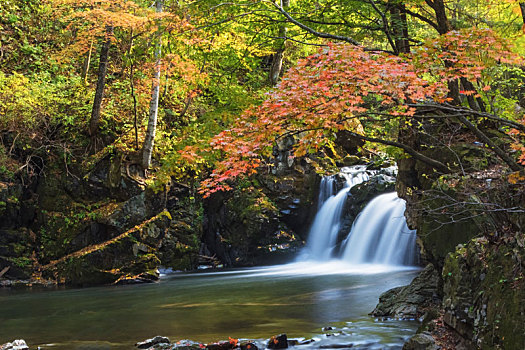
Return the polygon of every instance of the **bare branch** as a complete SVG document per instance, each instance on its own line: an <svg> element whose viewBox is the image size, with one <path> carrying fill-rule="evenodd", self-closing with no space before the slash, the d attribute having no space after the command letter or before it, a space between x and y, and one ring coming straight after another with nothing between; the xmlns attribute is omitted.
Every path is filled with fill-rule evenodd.
<svg viewBox="0 0 525 350"><path fill-rule="evenodd" d="M499 156L511 169L515 171L519 171L523 169L520 165L513 160L510 156L495 144L493 143L491 139L486 136L483 132L472 123L464 116L458 116L459 121L465 125L470 130L483 142Z"/></svg>
<svg viewBox="0 0 525 350"><path fill-rule="evenodd" d="M521 131L525 132L525 125L506 119L498 117L495 115L489 113L477 111L467 108L455 106L448 104L409 104L409 107L422 108L430 108L443 111L456 112L454 113L458 113L452 116L467 115L485 118L496 121L504 125L506 125Z"/></svg>
<svg viewBox="0 0 525 350"><path fill-rule="evenodd" d="M347 42L356 46L360 46L359 42L352 38L343 36L319 32L294 19L290 14L277 4L272 2L266 2L272 5L280 11L282 15L288 19L292 23L304 30L318 37L322 38L335 40Z"/></svg>
<svg viewBox="0 0 525 350"><path fill-rule="evenodd" d="M357 133L349 132L352 136L362 140L383 144L396 147L404 150L408 154L414 158L444 173L450 173L451 171L446 165L438 161L428 157L417 151L407 145L398 142L385 140L377 138L369 137L358 134Z"/></svg>

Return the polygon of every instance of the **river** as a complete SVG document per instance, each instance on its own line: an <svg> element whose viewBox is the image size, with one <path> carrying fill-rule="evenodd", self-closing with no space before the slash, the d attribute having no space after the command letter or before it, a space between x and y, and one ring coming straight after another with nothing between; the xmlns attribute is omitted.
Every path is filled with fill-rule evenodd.
<svg viewBox="0 0 525 350"><path fill-rule="evenodd" d="M159 283L154 284L50 290L0 290L0 344L19 338L25 339L31 347L39 346L43 349L132 349L135 342L158 335L168 336L171 340L190 339L202 342L212 342L231 337L263 340L275 334L286 333L289 337L314 337L317 341L312 345L299 347L314 349L322 344L351 343L358 348L360 344L368 349L400 349L404 341L415 332L417 325L415 321L376 320L368 315L377 302L380 294L390 288L407 284L415 277L417 270L412 268L394 270L363 266L353 267L337 262L321 263L299 263L281 266L212 272L176 273L165 275ZM325 336L322 327L334 327L333 336Z"/></svg>

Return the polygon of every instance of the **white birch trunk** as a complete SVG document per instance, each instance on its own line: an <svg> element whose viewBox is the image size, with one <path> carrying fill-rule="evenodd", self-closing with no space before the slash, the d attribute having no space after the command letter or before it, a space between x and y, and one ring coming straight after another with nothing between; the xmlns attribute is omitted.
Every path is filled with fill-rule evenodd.
<svg viewBox="0 0 525 350"><path fill-rule="evenodd" d="M276 85L278 81L282 71L282 67L284 55L285 44L286 40L285 38L287 34L287 28L284 23L279 30L279 36L284 38L279 40L279 45L272 61L269 77L271 85ZM281 7L286 11L288 11L290 4L290 0L281 0Z"/></svg>
<svg viewBox="0 0 525 350"><path fill-rule="evenodd" d="M156 130L158 109L160 86L161 62L161 38L160 27L157 34L158 35L157 40L155 54L155 70L152 85L152 93L149 112L149 116L147 130L143 146L142 155L142 165L144 169L148 169L151 164L152 153L153 149ZM162 13L162 0L156 0L156 13Z"/></svg>

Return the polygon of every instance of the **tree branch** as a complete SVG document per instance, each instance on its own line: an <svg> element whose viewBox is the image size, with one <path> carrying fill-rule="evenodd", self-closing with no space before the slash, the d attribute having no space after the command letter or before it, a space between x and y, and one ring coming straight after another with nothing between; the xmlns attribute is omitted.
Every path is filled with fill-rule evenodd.
<svg viewBox="0 0 525 350"><path fill-rule="evenodd" d="M394 42L392 38L391 33L385 13L380 10L376 5L374 0L369 0L369 2L373 8L380 16L382 20L383 24L383 30L391 47L392 47L397 56L398 53L399 55L398 49Z"/></svg>
<svg viewBox="0 0 525 350"><path fill-rule="evenodd" d="M434 29L438 30L438 25L430 19L422 15L407 9L406 10L406 6L402 11L406 13L406 14L418 19L428 24L434 28Z"/></svg>
<svg viewBox="0 0 525 350"><path fill-rule="evenodd" d="M455 106L447 104L409 104L408 107L423 108L429 108L457 113L458 115L462 114L475 116L485 118L496 121L500 123L511 127L521 131L525 133L525 125L509 120L501 118L489 113L477 111L470 109Z"/></svg>
<svg viewBox="0 0 525 350"><path fill-rule="evenodd" d="M450 173L451 171L446 165L438 161L428 157L408 146L404 144L398 142L385 140L377 138L369 137L358 134L353 132L348 132L352 136L365 141L373 142L396 147L403 150L414 158L444 173Z"/></svg>
<svg viewBox="0 0 525 350"><path fill-rule="evenodd" d="M311 28L296 20L287 12L277 4L272 2L268 2L281 12L282 15L287 18L287 20L304 30L318 37L327 39L331 39L335 40L344 41L357 46L361 46L359 42L352 38L343 36L319 32Z"/></svg>
<svg viewBox="0 0 525 350"><path fill-rule="evenodd" d="M509 155L496 145L478 128L472 123L463 115L460 115L456 118L462 123L470 130L483 142L499 156L511 169L515 171L519 171L523 169L520 165L513 160Z"/></svg>

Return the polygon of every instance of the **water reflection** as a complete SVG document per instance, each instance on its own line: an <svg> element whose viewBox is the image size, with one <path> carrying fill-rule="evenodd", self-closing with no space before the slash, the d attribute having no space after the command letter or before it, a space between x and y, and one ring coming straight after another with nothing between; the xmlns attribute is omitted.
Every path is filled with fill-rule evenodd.
<svg viewBox="0 0 525 350"><path fill-rule="evenodd" d="M32 292L0 290L0 343L23 337L30 345L56 349L103 349L109 346L113 349L129 349L134 342L159 334L167 336L174 340L187 338L205 342L236 337L263 339L280 332L285 332L292 337L320 335L322 327L333 325L349 327L348 341L363 341L373 339L388 344L400 344L398 338L410 334L417 326L403 322L376 322L366 315L374 308L380 293L392 287L409 283L415 275L414 269L376 273L382 269L377 266L362 267L356 271L347 266L334 272L335 264L291 265L286 266L238 270L215 273L171 274L158 284ZM54 347L44 345L54 342Z"/></svg>

